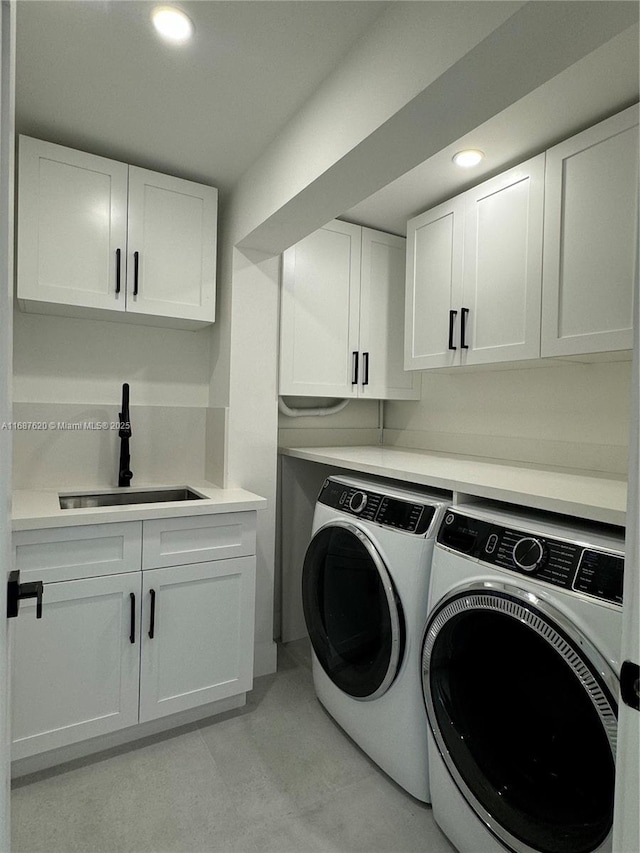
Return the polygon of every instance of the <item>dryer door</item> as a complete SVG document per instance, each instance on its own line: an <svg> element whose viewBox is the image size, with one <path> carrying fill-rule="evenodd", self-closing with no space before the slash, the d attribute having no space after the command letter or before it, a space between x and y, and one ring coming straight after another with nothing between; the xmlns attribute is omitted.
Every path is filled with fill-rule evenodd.
<svg viewBox="0 0 640 853"><path fill-rule="evenodd" d="M439 751L458 788L487 827L511 850L541 853L586 853L604 848L612 825L617 708L614 696L615 675L593 646L554 608L534 595L509 586L486 583L448 596L434 610L427 625L423 649L423 685L429 721Z"/></svg>
<svg viewBox="0 0 640 853"><path fill-rule="evenodd" d="M378 551L363 531L351 524L337 520L318 530L307 548L302 573L302 594L305 619L314 651L325 672L340 689L354 698L368 700L378 698L390 687L400 667L404 644L404 622L401 606L388 571Z"/></svg>

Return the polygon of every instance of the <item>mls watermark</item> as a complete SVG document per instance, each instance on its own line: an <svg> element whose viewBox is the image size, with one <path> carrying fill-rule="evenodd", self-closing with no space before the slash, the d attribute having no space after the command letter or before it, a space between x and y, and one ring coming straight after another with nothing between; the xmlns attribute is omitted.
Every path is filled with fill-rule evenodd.
<svg viewBox="0 0 640 853"><path fill-rule="evenodd" d="M130 424L110 421L88 421L74 422L46 421L13 421L0 423L0 430L5 431L95 431L120 430L121 428L130 429Z"/></svg>

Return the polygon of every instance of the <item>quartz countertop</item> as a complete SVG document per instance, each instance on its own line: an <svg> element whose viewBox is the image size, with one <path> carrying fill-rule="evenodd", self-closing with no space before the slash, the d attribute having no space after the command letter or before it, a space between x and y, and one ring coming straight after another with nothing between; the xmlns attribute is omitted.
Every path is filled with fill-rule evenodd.
<svg viewBox="0 0 640 853"><path fill-rule="evenodd" d="M621 526L626 524L626 478L598 472L549 467L499 460L385 446L281 447L279 453L291 457L335 466L344 469L452 491L454 504L470 498L489 499Z"/></svg>
<svg viewBox="0 0 640 853"><path fill-rule="evenodd" d="M17 531L127 521L136 521L148 519L258 510L266 507L267 501L263 497L239 488L222 488L214 484L202 481L191 481L183 483L152 483L136 484L130 491L142 491L151 489L188 487L203 495L204 499L189 501L176 501L74 509L60 509L59 495L77 494L118 493L123 489L95 487L21 490L14 491L12 508L13 530Z"/></svg>

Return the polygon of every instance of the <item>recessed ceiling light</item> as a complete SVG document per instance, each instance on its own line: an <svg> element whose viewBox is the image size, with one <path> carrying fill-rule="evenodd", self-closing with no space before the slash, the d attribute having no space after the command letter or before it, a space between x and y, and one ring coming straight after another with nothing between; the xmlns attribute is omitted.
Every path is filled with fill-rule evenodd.
<svg viewBox="0 0 640 853"><path fill-rule="evenodd" d="M183 12L177 8L169 6L158 6L152 12L151 17L156 30L165 40L175 43L184 43L190 39L194 31L194 26L190 18Z"/></svg>
<svg viewBox="0 0 640 853"><path fill-rule="evenodd" d="M452 159L455 164L464 168L468 168L476 165L481 162L485 155L482 151L475 149L466 149L468 150L463 150L455 154Z"/></svg>

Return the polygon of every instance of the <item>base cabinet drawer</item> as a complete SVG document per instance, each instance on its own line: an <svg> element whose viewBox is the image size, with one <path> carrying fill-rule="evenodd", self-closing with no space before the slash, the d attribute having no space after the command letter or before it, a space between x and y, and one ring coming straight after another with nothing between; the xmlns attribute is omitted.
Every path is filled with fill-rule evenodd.
<svg viewBox="0 0 640 853"><path fill-rule="evenodd" d="M156 519L144 522L142 557L142 569L168 567L252 555L256 550L256 529L255 512L245 512Z"/></svg>
<svg viewBox="0 0 640 853"><path fill-rule="evenodd" d="M255 560L254 556L147 571L143 572L143 616L140 694L140 723L251 690L254 628Z"/></svg>
<svg viewBox="0 0 640 853"><path fill-rule="evenodd" d="M43 618L35 619L35 600L21 601L19 619L12 621L10 639L12 654L12 756L14 760L114 731L137 723L140 656L139 637L141 574L133 573L45 584Z"/></svg>
<svg viewBox="0 0 640 853"><path fill-rule="evenodd" d="M120 523L77 526L15 532L12 538L14 557L14 568L20 571L22 582L42 580L44 583L139 571L142 545L142 522L126 522Z"/></svg>

